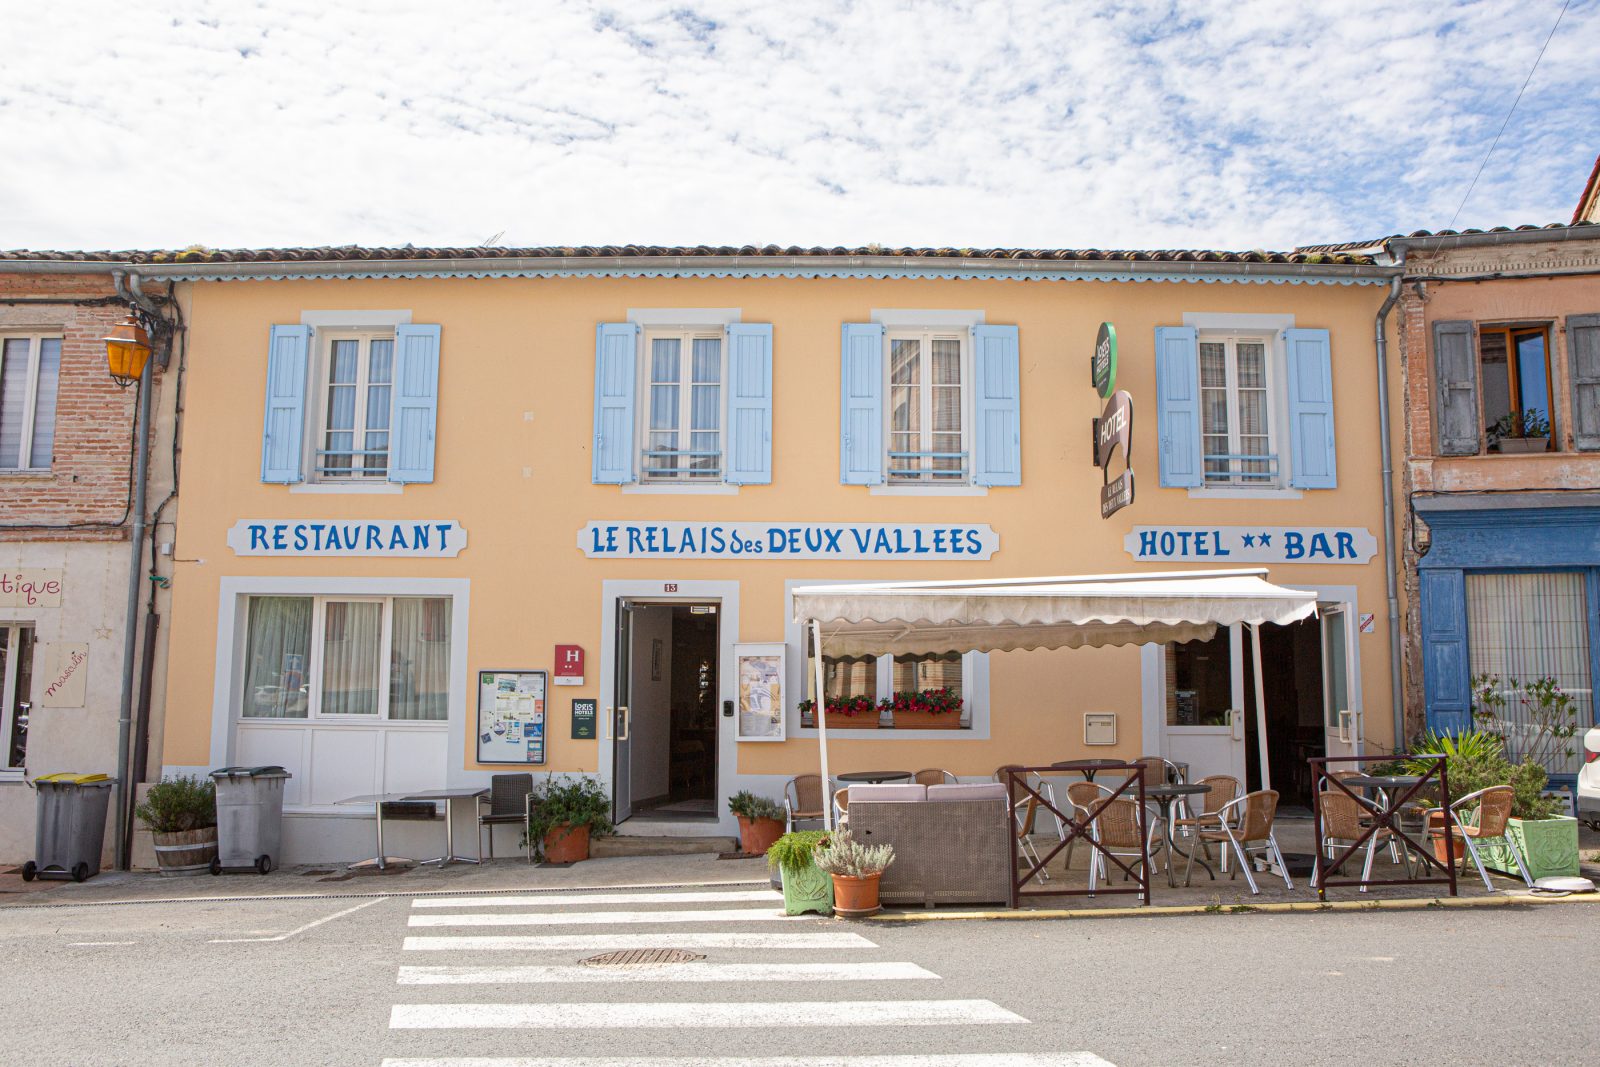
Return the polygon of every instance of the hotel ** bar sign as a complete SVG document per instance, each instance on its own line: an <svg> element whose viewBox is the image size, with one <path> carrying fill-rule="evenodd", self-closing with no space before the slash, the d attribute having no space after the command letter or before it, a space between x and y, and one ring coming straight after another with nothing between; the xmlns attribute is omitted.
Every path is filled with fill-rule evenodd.
<svg viewBox="0 0 1600 1067"><path fill-rule="evenodd" d="M592 521L577 533L577 546L587 557L621 559L754 559L958 561L988 560L999 548L999 536L986 524L944 523L940 524L596 521Z"/></svg>
<svg viewBox="0 0 1600 1067"><path fill-rule="evenodd" d="M239 521L227 532L227 543L238 556L274 556L455 558L467 545L467 532L455 520L316 520L248 519Z"/></svg>
<svg viewBox="0 0 1600 1067"><path fill-rule="evenodd" d="M1124 539L1125 550L1140 562L1207 562L1365 564L1377 553L1375 536L1367 528L1251 526L1137 526Z"/></svg>

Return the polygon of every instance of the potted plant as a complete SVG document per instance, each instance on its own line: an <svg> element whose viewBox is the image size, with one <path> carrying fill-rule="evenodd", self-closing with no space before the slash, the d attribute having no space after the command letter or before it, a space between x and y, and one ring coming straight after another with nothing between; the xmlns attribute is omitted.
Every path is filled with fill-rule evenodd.
<svg viewBox="0 0 1600 1067"><path fill-rule="evenodd" d="M135 814L152 832L159 871L164 875L193 874L208 870L217 853L217 821L214 782L209 778L185 775L166 778L150 786L143 802L135 810Z"/></svg>
<svg viewBox="0 0 1600 1067"><path fill-rule="evenodd" d="M1544 452L1548 450L1550 435L1550 424L1547 416L1537 409L1530 408L1525 411L1508 413L1486 430L1490 448L1503 454Z"/></svg>
<svg viewBox="0 0 1600 1067"><path fill-rule="evenodd" d="M1415 741L1412 746L1419 755L1444 755L1452 801L1484 788L1509 781L1511 766L1504 756L1503 741L1493 734L1478 730L1455 735L1427 733ZM1465 852L1465 844L1458 836L1446 834L1444 815L1439 806L1438 790L1430 785L1418 798L1421 810L1427 812L1427 833L1432 840L1435 857L1441 865L1460 860ZM1431 759L1409 759L1401 762L1399 769L1404 774L1422 775L1432 771L1437 763Z"/></svg>
<svg viewBox="0 0 1600 1067"><path fill-rule="evenodd" d="M849 698L827 700L825 706L826 724L829 729L877 729L879 725L878 717L879 707L870 697L858 696ZM809 698L799 702L802 725L815 726L815 701Z"/></svg>
<svg viewBox="0 0 1600 1067"><path fill-rule="evenodd" d="M611 801L594 778L563 776L560 780L548 776L543 786L536 786L531 805L525 842L532 842L537 853L548 863L571 863L588 859L591 838L612 833Z"/></svg>
<svg viewBox="0 0 1600 1067"><path fill-rule="evenodd" d="M948 688L942 687L899 692L879 703L880 710L892 713L893 726L898 729L959 729L963 697Z"/></svg>
<svg viewBox="0 0 1600 1067"><path fill-rule="evenodd" d="M833 885L834 913L845 918L866 918L880 911L879 885L882 874L893 861L893 847L889 844L870 846L857 843L846 829L834 832L813 851L813 862L818 869L830 875Z"/></svg>
<svg viewBox="0 0 1600 1067"><path fill-rule="evenodd" d="M813 856L815 848L829 839L828 831L804 830L785 833L767 849L768 864L780 873L786 914L794 915L810 912L827 913L832 909L833 891L831 878L814 865Z"/></svg>
<svg viewBox="0 0 1600 1067"><path fill-rule="evenodd" d="M784 832L784 811L781 805L765 797L758 797L748 791L742 791L729 798L729 809L737 818L739 822L741 850L747 855L762 855Z"/></svg>

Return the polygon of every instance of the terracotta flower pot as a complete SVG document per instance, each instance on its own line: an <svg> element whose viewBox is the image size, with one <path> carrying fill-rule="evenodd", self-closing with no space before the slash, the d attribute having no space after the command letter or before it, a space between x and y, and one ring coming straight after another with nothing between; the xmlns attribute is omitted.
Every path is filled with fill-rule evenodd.
<svg viewBox="0 0 1600 1067"><path fill-rule="evenodd" d="M741 850L747 855L764 855L768 848L784 833L784 824L782 820L767 818L750 819L744 816L737 816L740 829Z"/></svg>
<svg viewBox="0 0 1600 1067"><path fill-rule="evenodd" d="M558 825L548 830L543 840L543 851L546 863L567 863L583 861L589 858L590 829L588 825Z"/></svg>
<svg viewBox="0 0 1600 1067"><path fill-rule="evenodd" d="M1453 839L1447 844L1443 815L1437 811L1428 815L1428 834L1431 839L1435 858L1441 865L1447 865L1461 860L1465 853L1465 841L1454 831L1449 836Z"/></svg>
<svg viewBox="0 0 1600 1067"><path fill-rule="evenodd" d="M873 874L859 877L837 874L832 875L834 894L834 913L845 918L865 918L880 912L879 885L883 872Z"/></svg>

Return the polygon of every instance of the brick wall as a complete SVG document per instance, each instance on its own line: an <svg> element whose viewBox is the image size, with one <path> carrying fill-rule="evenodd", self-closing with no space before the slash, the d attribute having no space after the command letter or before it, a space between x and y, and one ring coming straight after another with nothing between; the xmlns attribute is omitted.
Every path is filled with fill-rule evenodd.
<svg viewBox="0 0 1600 1067"><path fill-rule="evenodd" d="M41 474L0 473L0 541L85 540L126 540L124 513L128 502L137 388L120 389L108 376L103 338L126 313L126 305L116 298L110 277L90 275L0 274L0 335L11 329L59 331L63 338L59 396L56 411L54 454L50 472ZM29 522L53 527L69 524L110 524L72 529L16 528Z"/></svg>

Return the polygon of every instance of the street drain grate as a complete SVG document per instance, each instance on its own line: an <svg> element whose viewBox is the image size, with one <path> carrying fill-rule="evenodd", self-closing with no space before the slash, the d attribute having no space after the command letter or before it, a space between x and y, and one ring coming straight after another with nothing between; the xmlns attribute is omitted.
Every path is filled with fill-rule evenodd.
<svg viewBox="0 0 1600 1067"><path fill-rule="evenodd" d="M677 949L635 949L610 952L590 957L580 961L583 965L601 967L641 967L664 966L705 960L705 955Z"/></svg>

